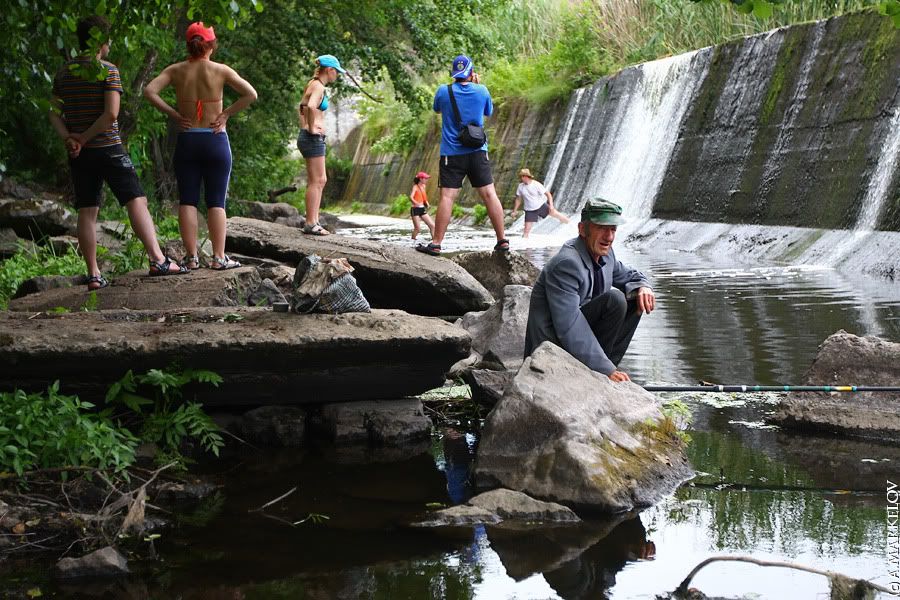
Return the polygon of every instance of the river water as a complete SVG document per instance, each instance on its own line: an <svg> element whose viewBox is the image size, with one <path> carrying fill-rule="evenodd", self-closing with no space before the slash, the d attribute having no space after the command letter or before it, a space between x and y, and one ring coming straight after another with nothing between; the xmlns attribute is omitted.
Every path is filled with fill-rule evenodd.
<svg viewBox="0 0 900 600"><path fill-rule="evenodd" d="M514 532L478 527L454 531L414 530L402 525L437 505L457 504L471 494L465 479L478 432L436 431L430 443L402 457L358 452L251 453L214 466L225 488L197 510L179 517L179 526L154 542L161 559L131 565L135 573L128 581L90 588L43 587L45 594L144 598L575 598L649 599L674 588L699 561L714 555L751 555L759 559L787 560L889 585L885 482L900 477L900 447L786 433L764 423L778 400L778 394L729 395L695 394L681 397L693 411L688 454L699 477L653 508L611 520L590 518L581 527ZM801 268L627 246L617 240L618 257L650 274L658 300L658 310L643 320L621 368L643 383L799 383L821 340L839 329L900 339L900 286L813 267ZM716 563L701 571L692 584L712 596L790 599L827 598L828 580L815 574L736 563ZM540 266L555 253L562 238L534 235L528 244L516 237L512 243ZM444 248L489 248L493 241L482 231L457 229ZM346 232L406 244L407 229L395 225ZM296 486L298 490L263 513L248 512Z"/></svg>

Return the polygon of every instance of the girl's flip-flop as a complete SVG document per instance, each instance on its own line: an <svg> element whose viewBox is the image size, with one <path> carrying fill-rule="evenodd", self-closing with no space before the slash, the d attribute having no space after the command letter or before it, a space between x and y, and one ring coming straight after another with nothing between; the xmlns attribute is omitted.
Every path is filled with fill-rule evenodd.
<svg viewBox="0 0 900 600"><path fill-rule="evenodd" d="M87 282L87 287L88 291L95 291L107 287L110 283L101 275L97 275L95 276L89 276Z"/></svg>
<svg viewBox="0 0 900 600"><path fill-rule="evenodd" d="M154 277L161 276L175 275L180 274L187 273L188 269L183 266L175 264L179 267L178 270L171 270L171 266L174 262L168 257L164 257L163 261L158 262L150 260L149 265L149 275Z"/></svg>

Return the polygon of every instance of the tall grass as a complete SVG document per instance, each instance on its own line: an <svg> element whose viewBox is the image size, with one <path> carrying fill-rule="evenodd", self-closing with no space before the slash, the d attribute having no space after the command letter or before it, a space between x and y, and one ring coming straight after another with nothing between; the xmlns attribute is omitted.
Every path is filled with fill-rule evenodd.
<svg viewBox="0 0 900 600"><path fill-rule="evenodd" d="M518 55L501 59L484 75L498 104L510 98L524 99L533 104L541 104L566 96L576 87L601 76L630 65L717 44L779 27L843 14L872 6L871 0L789 0L777 5L771 18L763 19L741 13L729 4L714 0L696 2L689 0L578 0L560 5L544 0L555 8L535 15L520 7L520 17L543 19L534 53L520 47ZM513 27L510 22L497 22L496 27L505 31Z"/></svg>

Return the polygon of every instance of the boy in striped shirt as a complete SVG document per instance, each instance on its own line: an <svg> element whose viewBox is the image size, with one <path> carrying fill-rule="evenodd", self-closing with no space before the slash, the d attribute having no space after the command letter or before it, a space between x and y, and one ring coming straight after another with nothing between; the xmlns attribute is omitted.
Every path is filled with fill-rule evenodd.
<svg viewBox="0 0 900 600"><path fill-rule="evenodd" d="M150 260L149 275L154 276L187 272L163 254L156 239L155 228L147 206L147 200L129 156L122 145L117 120L123 91L117 66L105 60L110 48L108 20L99 16L90 16L80 21L76 29L82 54L64 64L54 79L52 108L49 114L50 122L66 146L75 194L75 206L78 211L77 231L80 250L85 260L88 272L88 290L93 291L107 286L108 282L100 273L96 252L96 224L105 180L121 205L126 207L133 230L144 245ZM105 74L103 80L88 80L81 76L98 60ZM98 37L104 41L96 48Z"/></svg>

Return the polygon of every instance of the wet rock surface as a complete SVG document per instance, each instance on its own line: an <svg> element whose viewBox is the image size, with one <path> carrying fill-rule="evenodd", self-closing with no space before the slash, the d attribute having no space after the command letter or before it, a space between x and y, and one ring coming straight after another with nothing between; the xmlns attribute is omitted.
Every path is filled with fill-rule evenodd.
<svg viewBox="0 0 900 600"><path fill-rule="evenodd" d="M0 373L0 388L42 390L55 379L61 380L64 393L81 393L84 397L101 398L110 382L118 379L130 369L166 368L175 360L185 367L213 369L225 379L220 387L198 386L197 393L206 406L315 403L413 396L442 385L446 368L469 353L469 334L441 320L385 310L339 315L296 315L259 308L237 307L227 308L152 310L114 310L65 314L0 313L0 363L15 366ZM90 356L90 369L85 368L84 357Z"/></svg>
<svg viewBox="0 0 900 600"><path fill-rule="evenodd" d="M314 254L324 257L346 257L355 269L353 275L370 304L377 308L398 308L412 313L432 316L447 315L460 315L473 310L483 310L489 307L493 300L488 291L463 269L451 261L427 256L408 248L337 235L322 237L306 235L294 228L252 219L235 217L228 220L228 235L226 249L231 252L267 258L295 266L303 257Z"/></svg>
<svg viewBox="0 0 900 600"><path fill-rule="evenodd" d="M822 431L845 435L900 440L900 423L896 418L900 392L890 393L861 392L857 393L836 393L790 393L772 417L772 421L782 426L799 430ZM841 330L825 339L804 379L806 385L860 385L894 387L900 386L900 344L872 336L860 337Z"/></svg>
<svg viewBox="0 0 900 600"><path fill-rule="evenodd" d="M535 522L572 523L580 521L578 517L571 509L553 502L545 502L532 498L526 494L508 489L498 489L482 493L470 499L468 504L488 511L499 516L505 521L513 520Z"/></svg>
<svg viewBox="0 0 900 600"><path fill-rule="evenodd" d="M63 558L54 567L52 573L55 578L60 579L101 578L124 576L129 573L127 561L123 555L116 549L112 547L106 547L79 558Z"/></svg>
<svg viewBox="0 0 900 600"><path fill-rule="evenodd" d="M503 487L524 492L537 498L608 512L621 512L651 505L692 475L681 441L675 434L664 433L659 425L662 418L657 398L631 382L613 383L605 376L592 371L555 345L545 341L524 363L501 400L487 417L480 442L474 472L477 487Z"/></svg>
<svg viewBox="0 0 900 600"><path fill-rule="evenodd" d="M523 255L514 251L503 253L497 253L489 251L459 253L452 257L453 261L461 266L485 287L497 301L502 299L504 286L511 285L533 286L541 271Z"/></svg>

